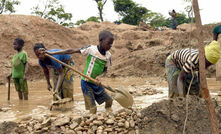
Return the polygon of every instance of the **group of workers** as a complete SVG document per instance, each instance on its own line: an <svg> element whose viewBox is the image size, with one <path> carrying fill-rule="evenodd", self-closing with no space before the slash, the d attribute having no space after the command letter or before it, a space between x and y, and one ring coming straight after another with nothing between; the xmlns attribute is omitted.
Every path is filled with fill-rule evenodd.
<svg viewBox="0 0 221 134"><path fill-rule="evenodd" d="M76 49L69 49L65 50L57 49L53 49L47 50L45 46L41 43L36 43L33 49L35 54L39 60L39 63L42 68L47 82L48 90L52 90L52 86L50 80L49 70L51 67L54 71L53 79L54 87L53 91L58 91L59 95L62 99L65 98L69 98L73 99L73 75L72 71L68 68L56 62L45 55L45 53L52 55L55 58L71 66L74 66L74 62L72 61L71 54L80 53L87 56L87 57L83 74L84 74L99 81L101 77L105 75L107 71L107 65L112 63L111 55L110 50L114 41L114 36L110 31L104 30L99 33L98 41L99 40L98 45L91 45ZM199 85L199 80L197 77L197 72L199 69L199 52L197 49L193 49L185 48L174 52L169 55L166 60L165 65L167 76L169 91L169 98L174 98L180 96L185 97L189 85L188 81L194 76L193 88L195 84L195 88L192 90L191 94L196 95L201 95L201 91ZM28 100L28 95L27 72L28 68L27 57L27 53L23 49L24 44L24 40L20 38L16 38L13 43L14 49L18 52L13 56L12 63L12 69L11 73L7 77L8 79L13 78L16 90L18 94L20 100ZM102 86L94 84L93 82L82 77L81 83L81 87L84 98L85 104L85 108L91 112L89 113L95 114L97 110L96 103L101 104L105 102L105 106L106 110L110 111L111 109L113 99L110 96L104 89ZM214 34L213 39L214 39L210 44L205 46L205 62L206 68L214 64L219 60L220 56L220 45L217 40L218 36L221 32L221 25L219 25L214 28L213 33Z"/></svg>

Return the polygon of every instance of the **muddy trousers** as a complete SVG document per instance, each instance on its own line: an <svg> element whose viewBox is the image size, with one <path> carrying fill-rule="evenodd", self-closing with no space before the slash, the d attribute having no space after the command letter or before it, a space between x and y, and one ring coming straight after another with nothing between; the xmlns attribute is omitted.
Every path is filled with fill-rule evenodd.
<svg viewBox="0 0 221 134"><path fill-rule="evenodd" d="M27 100L28 100L28 89L27 80L23 80L22 78L13 78L16 91L18 92L18 96L20 100L24 100L22 99Z"/></svg>

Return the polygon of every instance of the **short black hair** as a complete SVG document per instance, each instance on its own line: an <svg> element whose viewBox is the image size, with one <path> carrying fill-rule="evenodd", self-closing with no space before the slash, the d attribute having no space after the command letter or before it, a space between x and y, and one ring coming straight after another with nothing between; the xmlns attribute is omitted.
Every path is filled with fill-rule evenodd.
<svg viewBox="0 0 221 134"><path fill-rule="evenodd" d="M33 49L35 50L33 51L37 51L39 48L43 48L46 49L44 45L42 44L44 43L37 43L35 44Z"/></svg>
<svg viewBox="0 0 221 134"><path fill-rule="evenodd" d="M23 46L24 46L24 40L21 38L17 38L14 40L18 45Z"/></svg>
<svg viewBox="0 0 221 134"><path fill-rule="evenodd" d="M99 41L101 41L107 38L110 38L114 39L114 35L110 32L106 30L104 30L100 32L99 35Z"/></svg>

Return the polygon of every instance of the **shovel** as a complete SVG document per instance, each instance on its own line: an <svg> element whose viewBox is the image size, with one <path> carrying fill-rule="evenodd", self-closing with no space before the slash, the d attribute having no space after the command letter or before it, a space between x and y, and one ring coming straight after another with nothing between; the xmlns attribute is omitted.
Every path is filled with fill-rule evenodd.
<svg viewBox="0 0 221 134"><path fill-rule="evenodd" d="M112 92L113 92L113 97L122 107L127 108L131 108L133 104L133 98L131 94L126 90L122 88L117 89L113 89L109 86L107 86L103 84L98 82L97 80L90 77L78 71L71 66L59 60L58 60L52 56L46 53L44 53L45 55L46 56L55 61L72 70L73 71L86 78L89 80L93 81L96 85L100 85L104 87L106 89Z"/></svg>

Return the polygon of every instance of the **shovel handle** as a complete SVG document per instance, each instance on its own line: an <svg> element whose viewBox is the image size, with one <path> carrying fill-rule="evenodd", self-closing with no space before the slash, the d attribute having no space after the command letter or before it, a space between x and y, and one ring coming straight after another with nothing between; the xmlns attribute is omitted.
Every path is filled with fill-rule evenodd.
<svg viewBox="0 0 221 134"><path fill-rule="evenodd" d="M8 100L10 100L10 83L11 79L9 77L8 79Z"/></svg>
<svg viewBox="0 0 221 134"><path fill-rule="evenodd" d="M46 53L44 53L45 55L46 56L55 61L70 69L76 73L77 73L82 76L88 79L89 80L93 81L96 85L100 85L112 92L115 92L115 90L108 86L104 85L103 84L98 82L97 80L90 77L78 71L71 66L61 61Z"/></svg>

